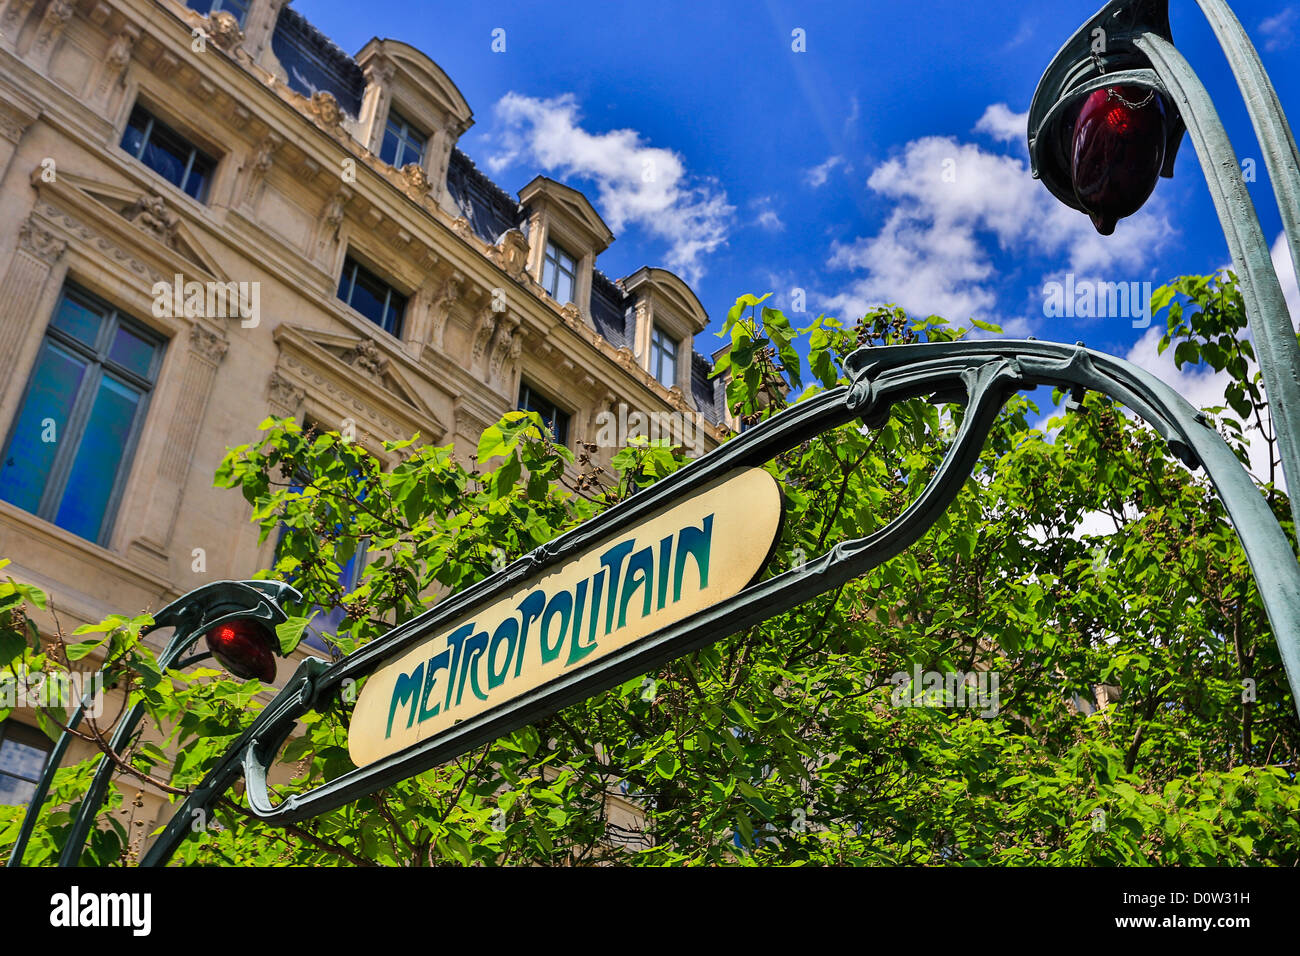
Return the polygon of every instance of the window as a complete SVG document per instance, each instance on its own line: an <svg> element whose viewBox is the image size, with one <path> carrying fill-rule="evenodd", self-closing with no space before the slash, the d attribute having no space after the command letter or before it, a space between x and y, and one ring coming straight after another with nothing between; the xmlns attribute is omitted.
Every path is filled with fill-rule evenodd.
<svg viewBox="0 0 1300 956"><path fill-rule="evenodd" d="M52 742L40 731L13 720L0 721L0 805L26 806L34 796L37 783L44 768L47 756L52 749Z"/></svg>
<svg viewBox="0 0 1300 956"><path fill-rule="evenodd" d="M245 20L248 12L249 0L188 0L187 6L198 13L209 16L219 11L224 11L233 15L239 23L242 28L245 24Z"/></svg>
<svg viewBox="0 0 1300 956"><path fill-rule="evenodd" d="M66 287L47 330L0 463L0 498L82 537L101 544L107 540L163 353L163 339L81 290Z"/></svg>
<svg viewBox="0 0 1300 956"><path fill-rule="evenodd" d="M316 605L312 610L317 612L303 632L303 643L313 648L334 656L336 651L326 640L325 635L335 635L346 617L347 612L339 606L327 610ZM345 595L355 590L359 586L365 566L368 549L366 539L357 540L354 553L340 567L340 572L337 579L340 592ZM290 490L300 494L311 482L309 474L299 470L290 486ZM277 561L287 527L282 524L276 548ZM295 584L296 574L292 573L285 576L286 583ZM340 524L335 526L340 533L343 529Z"/></svg>
<svg viewBox="0 0 1300 956"><path fill-rule="evenodd" d="M652 332L650 347L650 370L656 379L664 386L670 388L677 384L676 373L677 351L678 345L660 326L654 325Z"/></svg>
<svg viewBox="0 0 1300 956"><path fill-rule="evenodd" d="M380 158L385 162L399 169L411 163L421 164L423 159L426 137L395 112L390 112L382 142Z"/></svg>
<svg viewBox="0 0 1300 956"><path fill-rule="evenodd" d="M124 150L196 200L205 203L207 190L216 162L193 145L173 129L159 120L143 107L137 104L132 111L121 144Z"/></svg>
<svg viewBox="0 0 1300 956"><path fill-rule="evenodd" d="M541 395L526 383L521 383L519 402L519 410L537 412L550 429L554 441L559 445L568 446L569 414L559 409L553 402Z"/></svg>
<svg viewBox="0 0 1300 956"><path fill-rule="evenodd" d="M574 258L556 245L548 242L544 258L542 284L546 292L559 303L563 304L573 301L576 272L576 264Z"/></svg>
<svg viewBox="0 0 1300 956"><path fill-rule="evenodd" d="M337 296L348 305L389 333L400 337L407 297L398 292L348 255L346 259Z"/></svg>

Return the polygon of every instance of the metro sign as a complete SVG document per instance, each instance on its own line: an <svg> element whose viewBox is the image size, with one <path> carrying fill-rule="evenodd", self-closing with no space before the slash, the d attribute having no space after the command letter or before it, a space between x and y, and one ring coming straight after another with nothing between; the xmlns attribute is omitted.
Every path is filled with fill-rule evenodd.
<svg viewBox="0 0 1300 956"><path fill-rule="evenodd" d="M739 592L762 572L780 529L783 497L775 479L761 468L742 468L619 533L613 534L559 566L534 575L508 596L483 601L429 640L392 659L369 678L358 699L349 730L349 753L360 768L441 733L455 724L535 690L558 678L598 664L604 657Z"/></svg>

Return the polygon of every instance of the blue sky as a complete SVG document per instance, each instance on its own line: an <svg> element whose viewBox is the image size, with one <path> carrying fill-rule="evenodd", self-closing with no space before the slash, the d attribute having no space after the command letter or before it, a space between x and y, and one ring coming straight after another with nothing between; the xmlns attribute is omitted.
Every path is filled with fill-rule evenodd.
<svg viewBox="0 0 1300 956"><path fill-rule="evenodd" d="M795 288L805 290L807 316L791 315L798 325L822 312L854 319L874 302L894 301L915 313L990 320L1014 333L1088 344L1132 359L1175 380L1191 400L1214 397L1214 380L1155 355L1154 331L1135 328L1129 318L1073 319L1044 317L1044 283L1074 273L1078 279L1160 282L1179 273L1210 273L1230 259L1191 144L1185 137L1173 180L1161 180L1151 202L1107 239L1097 236L1085 216L1060 206L1028 173L1023 116L1044 67L1066 39L1101 6L1101 0L1042 0L1024 5L960 1L791 4L774 2L518 3L478 4L374 0L363 8L330 0L296 0L295 7L349 53L374 36L400 38L429 54L460 87L476 117L460 146L511 195L540 171L584 190L618 237L597 266L615 279L647 264L669 267L692 283L717 327L738 294L770 292L790 312ZM1287 257L1278 242L1280 222L1245 110L1221 52L1193 0L1173 0L1173 36L1215 97L1239 155L1257 160L1258 179L1250 188L1298 318L1300 301ZM1300 122L1300 0L1236 0L1233 5L1259 47L1285 108ZM696 346L708 354L722 343L706 331ZM492 52L493 30L505 30L505 53ZM804 31L806 51L791 49L795 29ZM956 181L940 181L948 159Z"/></svg>

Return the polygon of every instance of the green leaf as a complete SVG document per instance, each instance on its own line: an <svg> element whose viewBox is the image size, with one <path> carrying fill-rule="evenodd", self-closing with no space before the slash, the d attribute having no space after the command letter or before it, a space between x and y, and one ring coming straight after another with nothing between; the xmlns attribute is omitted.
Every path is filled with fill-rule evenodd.
<svg viewBox="0 0 1300 956"><path fill-rule="evenodd" d="M289 617L276 626L276 632L279 643L281 655L287 656L295 650L301 641L303 633L316 614L314 613L307 617Z"/></svg>

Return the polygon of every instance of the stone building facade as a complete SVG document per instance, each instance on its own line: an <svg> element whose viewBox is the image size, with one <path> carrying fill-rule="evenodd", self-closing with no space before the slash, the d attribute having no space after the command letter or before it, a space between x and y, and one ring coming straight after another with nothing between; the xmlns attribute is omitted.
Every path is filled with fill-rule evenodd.
<svg viewBox="0 0 1300 956"><path fill-rule="evenodd" d="M282 0L0 0L0 425L6 445L0 468L0 556L13 560L6 572L49 592L65 631L112 613L156 609L206 581L246 577L273 562L274 540L261 543L240 495L212 489L212 476L227 447L252 440L267 415L291 415L337 429L349 423L369 447L417 433L470 459L482 429L521 404L543 412L566 444L593 440L599 414L623 406L646 413L678 413L702 422L706 449L738 425L725 410L723 382L708 380L709 362L691 346L709 319L693 291L673 273L649 266L615 282L595 266L614 236L581 192L539 175L512 197L485 176L456 145L474 117L454 82L425 54L398 40L375 39L349 57ZM20 708L0 729L0 789L21 797L36 741L22 727L33 722ZM166 812L158 794L150 794L146 817ZM297 664L281 661L281 679Z"/></svg>

